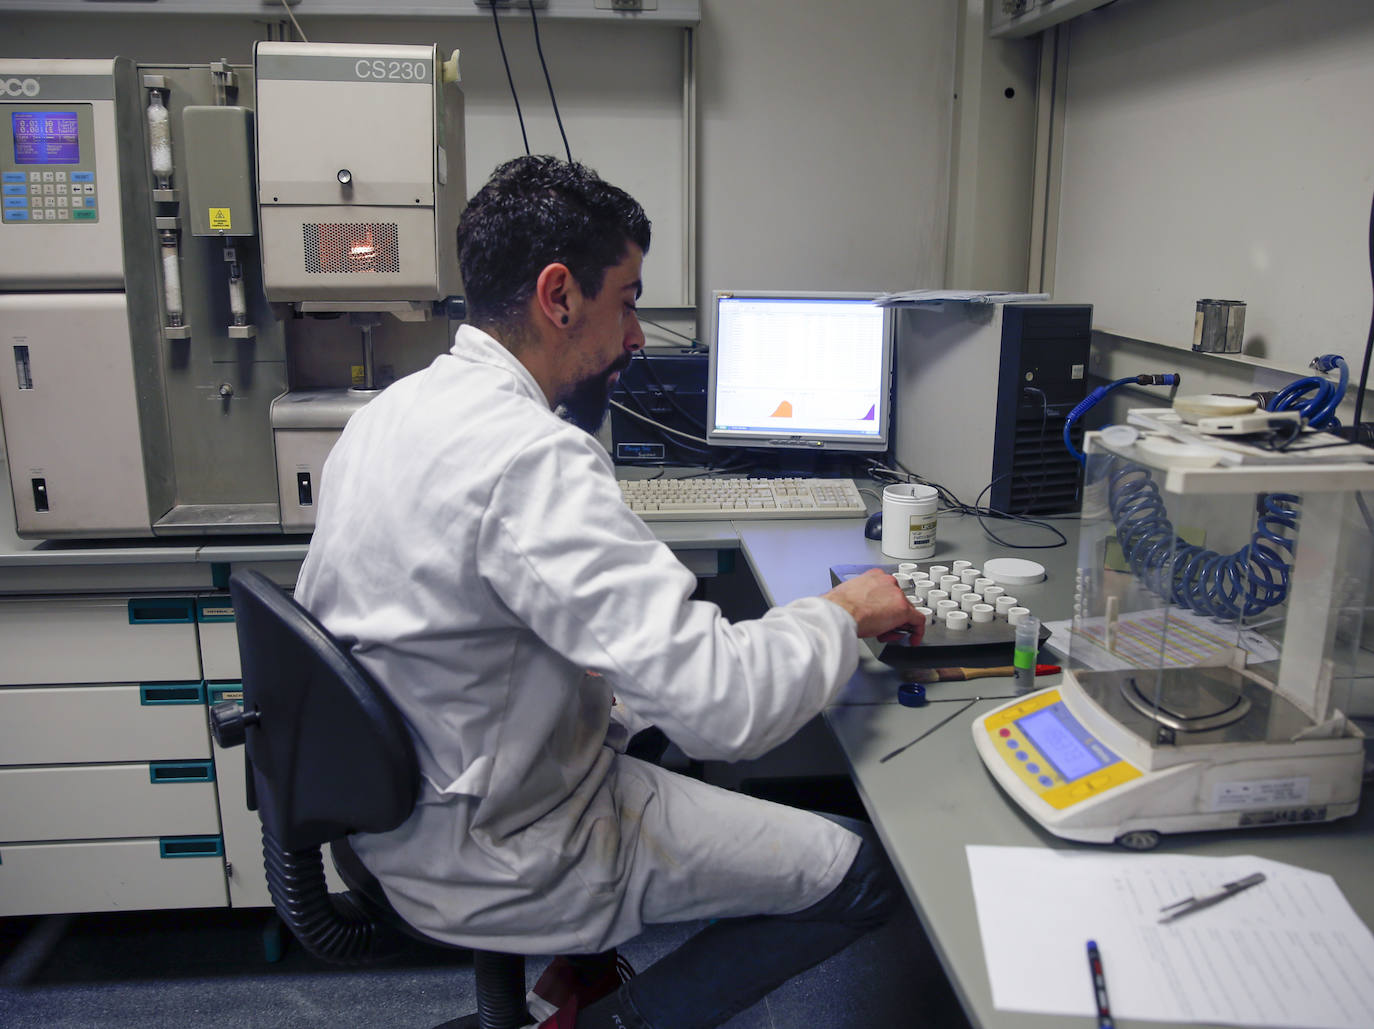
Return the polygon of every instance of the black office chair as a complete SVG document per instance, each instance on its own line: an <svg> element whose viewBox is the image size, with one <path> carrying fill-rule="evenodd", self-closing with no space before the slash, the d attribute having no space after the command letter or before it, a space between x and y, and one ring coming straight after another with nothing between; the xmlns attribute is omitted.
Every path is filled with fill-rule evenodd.
<svg viewBox="0 0 1374 1029"><path fill-rule="evenodd" d="M377 882L347 843L351 832L383 832L401 824L410 815L419 793L420 771L411 738L395 706L371 677L317 620L260 572L236 572L229 581L237 625L243 684L243 708L231 701L212 707L211 730L222 747L246 744L248 808L258 811L263 827L263 851L269 890L278 915L309 953L329 962L357 965L394 953L408 936L438 947L451 947L412 928L394 911ZM443 1025L514 1029L528 1024L523 956L473 950L478 1012ZM328 893L320 847L327 842L348 893Z"/></svg>

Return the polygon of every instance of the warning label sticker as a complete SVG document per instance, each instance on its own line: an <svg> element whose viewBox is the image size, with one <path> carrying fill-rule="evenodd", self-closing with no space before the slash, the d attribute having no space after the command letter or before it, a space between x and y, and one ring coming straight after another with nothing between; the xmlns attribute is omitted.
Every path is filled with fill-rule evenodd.
<svg viewBox="0 0 1374 1029"><path fill-rule="evenodd" d="M227 208L209 208L209 225L212 230L221 231L231 231L232 227L231 220L231 209Z"/></svg>

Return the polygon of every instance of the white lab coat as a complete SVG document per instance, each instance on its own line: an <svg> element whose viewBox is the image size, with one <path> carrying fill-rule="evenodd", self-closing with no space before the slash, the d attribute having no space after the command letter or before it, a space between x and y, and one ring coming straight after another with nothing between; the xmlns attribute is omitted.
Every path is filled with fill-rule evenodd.
<svg viewBox="0 0 1374 1029"><path fill-rule="evenodd" d="M395 384L353 416L323 469L316 528L295 596L344 642L396 701L416 741L423 780L420 800L410 819L392 833L355 836L355 848L403 917L426 933L458 944L528 953L591 952L624 942L650 923L802 910L835 888L857 852L858 837L817 816L724 791L622 755L625 729L610 719L613 697L699 759L738 759L767 752L821 710L857 665L858 647L852 616L819 597L799 600L754 621L729 624L714 604L689 600L695 578L622 502L610 459L592 437L554 415L529 371L490 336L464 325L450 353Z"/></svg>

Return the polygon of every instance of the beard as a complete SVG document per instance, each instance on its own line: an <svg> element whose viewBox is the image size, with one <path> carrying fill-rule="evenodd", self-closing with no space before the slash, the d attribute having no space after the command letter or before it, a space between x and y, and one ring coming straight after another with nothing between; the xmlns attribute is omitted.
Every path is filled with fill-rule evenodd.
<svg viewBox="0 0 1374 1029"><path fill-rule="evenodd" d="M611 377L613 373L625 371L633 356L627 352L605 369L587 377L574 384L561 400L559 413L561 417L595 436L600 430L608 413L612 389Z"/></svg>

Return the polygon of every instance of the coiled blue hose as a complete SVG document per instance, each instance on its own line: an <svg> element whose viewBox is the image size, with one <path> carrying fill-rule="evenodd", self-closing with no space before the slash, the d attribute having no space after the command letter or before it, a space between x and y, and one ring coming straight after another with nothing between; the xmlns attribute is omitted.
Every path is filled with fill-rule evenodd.
<svg viewBox="0 0 1374 1029"><path fill-rule="evenodd" d="M1298 521L1300 498L1294 494L1272 493L1261 497L1261 511L1249 543L1228 556L1191 544L1179 537L1169 519L1157 484L1148 469L1110 457L1107 473L1109 506L1123 553L1137 579L1155 594L1194 612L1226 620L1254 616L1283 602L1287 597L1294 534Z"/></svg>
<svg viewBox="0 0 1374 1029"><path fill-rule="evenodd" d="M1349 368L1340 355L1326 354L1317 358L1312 366L1323 373L1337 367L1340 373L1339 382L1333 384L1329 380L1316 376L1305 377L1292 382L1277 393L1268 404L1267 409L1272 412L1298 410L1309 426L1316 430L1338 429L1341 423L1334 415L1346 392L1349 378Z"/></svg>
<svg viewBox="0 0 1374 1029"><path fill-rule="evenodd" d="M1262 495L1255 529L1248 544L1228 556L1187 542L1177 535L1151 471L1115 457L1107 457L1108 503L1123 553L1137 579L1158 596L1200 614L1228 620L1254 616L1286 600L1290 579L1290 565L1301 502L1297 495L1278 492ZM1299 379L1278 391L1266 407L1271 412L1297 410L1309 426L1322 431L1341 427L1335 413L1345 396L1350 372L1342 356L1325 353L1312 363L1319 373L1339 369L1338 383L1316 376ZM1109 391L1137 380L1123 379L1098 389L1071 413L1065 425L1065 443L1081 463L1083 459L1067 440L1071 423Z"/></svg>

